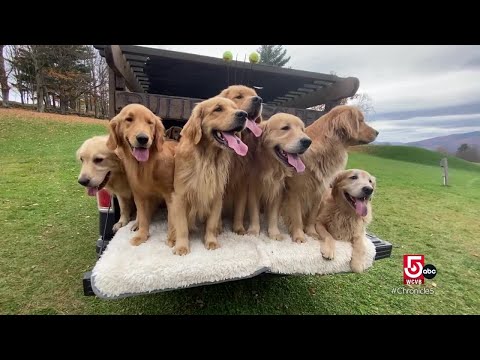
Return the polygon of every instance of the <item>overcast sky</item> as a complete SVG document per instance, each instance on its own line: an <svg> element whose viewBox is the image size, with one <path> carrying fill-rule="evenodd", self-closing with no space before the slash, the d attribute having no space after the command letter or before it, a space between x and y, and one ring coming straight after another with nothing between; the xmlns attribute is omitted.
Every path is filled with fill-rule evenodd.
<svg viewBox="0 0 480 360"><path fill-rule="evenodd" d="M360 79L360 87L358 92L366 92L372 98L375 112L369 115L370 123L381 132L377 141L402 142L414 141L432 137L480 130L480 46L416 46L356 45L349 46L317 45L284 45L292 59L287 65L295 69L326 73L334 71L340 76L353 76ZM246 55L257 49L260 45L143 45L216 57L221 57L224 51L229 50L242 61Z"/></svg>

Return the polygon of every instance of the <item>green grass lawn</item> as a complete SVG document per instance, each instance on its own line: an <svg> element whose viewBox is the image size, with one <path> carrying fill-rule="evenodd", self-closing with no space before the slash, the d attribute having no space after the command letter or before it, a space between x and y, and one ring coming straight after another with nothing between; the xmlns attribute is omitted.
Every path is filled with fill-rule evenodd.
<svg viewBox="0 0 480 360"><path fill-rule="evenodd" d="M349 167L363 168L377 177L378 187L374 202L374 220L369 230L394 244L392 258L377 261L365 274L342 274L323 276L292 276L273 278L255 278L248 280L111 301L83 296L81 279L84 272L90 270L96 261L95 242L98 235L98 215L95 203L76 182L79 168L74 156L75 150L88 137L107 132L104 125L20 118L0 112L0 222L3 233L0 242L0 313L5 314L476 314L480 313L480 247L478 239L480 232L480 167L454 158L449 159L451 187L441 187L440 154L420 149L400 147L367 147L365 152L350 154ZM425 254L426 263L433 263L438 269L437 278L426 281L436 292L432 295L393 295L392 288L402 286L402 254Z"/></svg>

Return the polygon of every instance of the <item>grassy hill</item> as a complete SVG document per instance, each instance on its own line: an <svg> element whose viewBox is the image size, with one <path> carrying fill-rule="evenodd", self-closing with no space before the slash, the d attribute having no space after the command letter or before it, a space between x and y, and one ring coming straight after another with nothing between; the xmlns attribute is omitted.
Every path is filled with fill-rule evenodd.
<svg viewBox="0 0 480 360"><path fill-rule="evenodd" d="M149 314L480 314L480 246L477 239L480 229L480 167L455 158L449 158L451 187L443 187L439 162L442 155L418 148L381 146L362 147L352 151L348 166L365 169L377 177L378 190L374 199L374 218L370 231L394 244L393 257L376 262L366 274L343 274L324 276L292 276L277 278L261 278L112 301L83 296L81 282L83 272L90 270L96 261L95 242L98 232L98 216L95 203L76 182L79 167L74 158L75 149L89 136L106 133L105 122L57 116L53 119L33 113L0 110L0 220L4 235L0 240L0 314L106 314L110 313ZM392 289L402 286L402 255L425 254L426 262L437 266L438 276L425 285L435 290L434 295L406 295L392 294Z"/></svg>

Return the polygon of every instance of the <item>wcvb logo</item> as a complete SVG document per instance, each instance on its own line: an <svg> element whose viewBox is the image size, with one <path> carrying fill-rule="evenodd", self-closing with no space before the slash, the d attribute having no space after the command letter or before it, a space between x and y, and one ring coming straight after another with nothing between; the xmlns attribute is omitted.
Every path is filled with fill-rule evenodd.
<svg viewBox="0 0 480 360"><path fill-rule="evenodd" d="M436 267L430 264L424 265L424 255L403 255L403 283L412 285L421 284L425 283L425 278L429 279L433 279L436 275L437 272Z"/></svg>

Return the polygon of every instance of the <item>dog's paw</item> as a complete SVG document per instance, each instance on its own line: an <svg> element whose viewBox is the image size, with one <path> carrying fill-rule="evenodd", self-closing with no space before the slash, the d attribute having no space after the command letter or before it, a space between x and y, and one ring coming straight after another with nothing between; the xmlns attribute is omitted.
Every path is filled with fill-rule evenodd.
<svg viewBox="0 0 480 360"><path fill-rule="evenodd" d="M286 236L278 231L269 231L268 234L268 236L272 239L276 240L281 241L286 239Z"/></svg>
<svg viewBox="0 0 480 360"><path fill-rule="evenodd" d="M214 250L220 248L220 243L219 245L218 241L209 241L205 243L205 248L208 250Z"/></svg>
<svg viewBox="0 0 480 360"><path fill-rule="evenodd" d="M139 229L139 225L138 221L135 221L130 228L132 232L133 231L137 231Z"/></svg>
<svg viewBox="0 0 480 360"><path fill-rule="evenodd" d="M173 248L174 247L176 242L175 239L170 237L170 238L167 239L166 243L169 247Z"/></svg>
<svg viewBox="0 0 480 360"><path fill-rule="evenodd" d="M147 238L148 237L144 236L136 235L138 236L134 236L130 241L130 243L134 246L138 246L145 242L146 242Z"/></svg>
<svg viewBox="0 0 480 360"><path fill-rule="evenodd" d="M121 227L126 226L128 222L118 221L117 223L113 225L112 229L115 234Z"/></svg>
<svg viewBox="0 0 480 360"><path fill-rule="evenodd" d="M322 246L321 249L321 253L323 258L327 260L333 260L335 256L335 248L334 248L330 246Z"/></svg>
<svg viewBox="0 0 480 360"><path fill-rule="evenodd" d="M173 253L176 255L182 256L187 255L190 251L189 247L185 246L175 246Z"/></svg>
<svg viewBox="0 0 480 360"><path fill-rule="evenodd" d="M240 227L234 227L233 230L236 234L241 235L245 235L246 233L246 231L244 227L242 226L238 226Z"/></svg>
<svg viewBox="0 0 480 360"><path fill-rule="evenodd" d="M260 227L254 226L250 226L248 229L247 233L248 235L259 236L260 231Z"/></svg>
<svg viewBox="0 0 480 360"><path fill-rule="evenodd" d="M306 241L306 240L304 236L302 235L298 235L293 238L293 241L299 244L307 242Z"/></svg>
<svg viewBox="0 0 480 360"><path fill-rule="evenodd" d="M352 271L356 273L361 273L365 271L365 267L364 262L360 259L353 258L350 263Z"/></svg>

